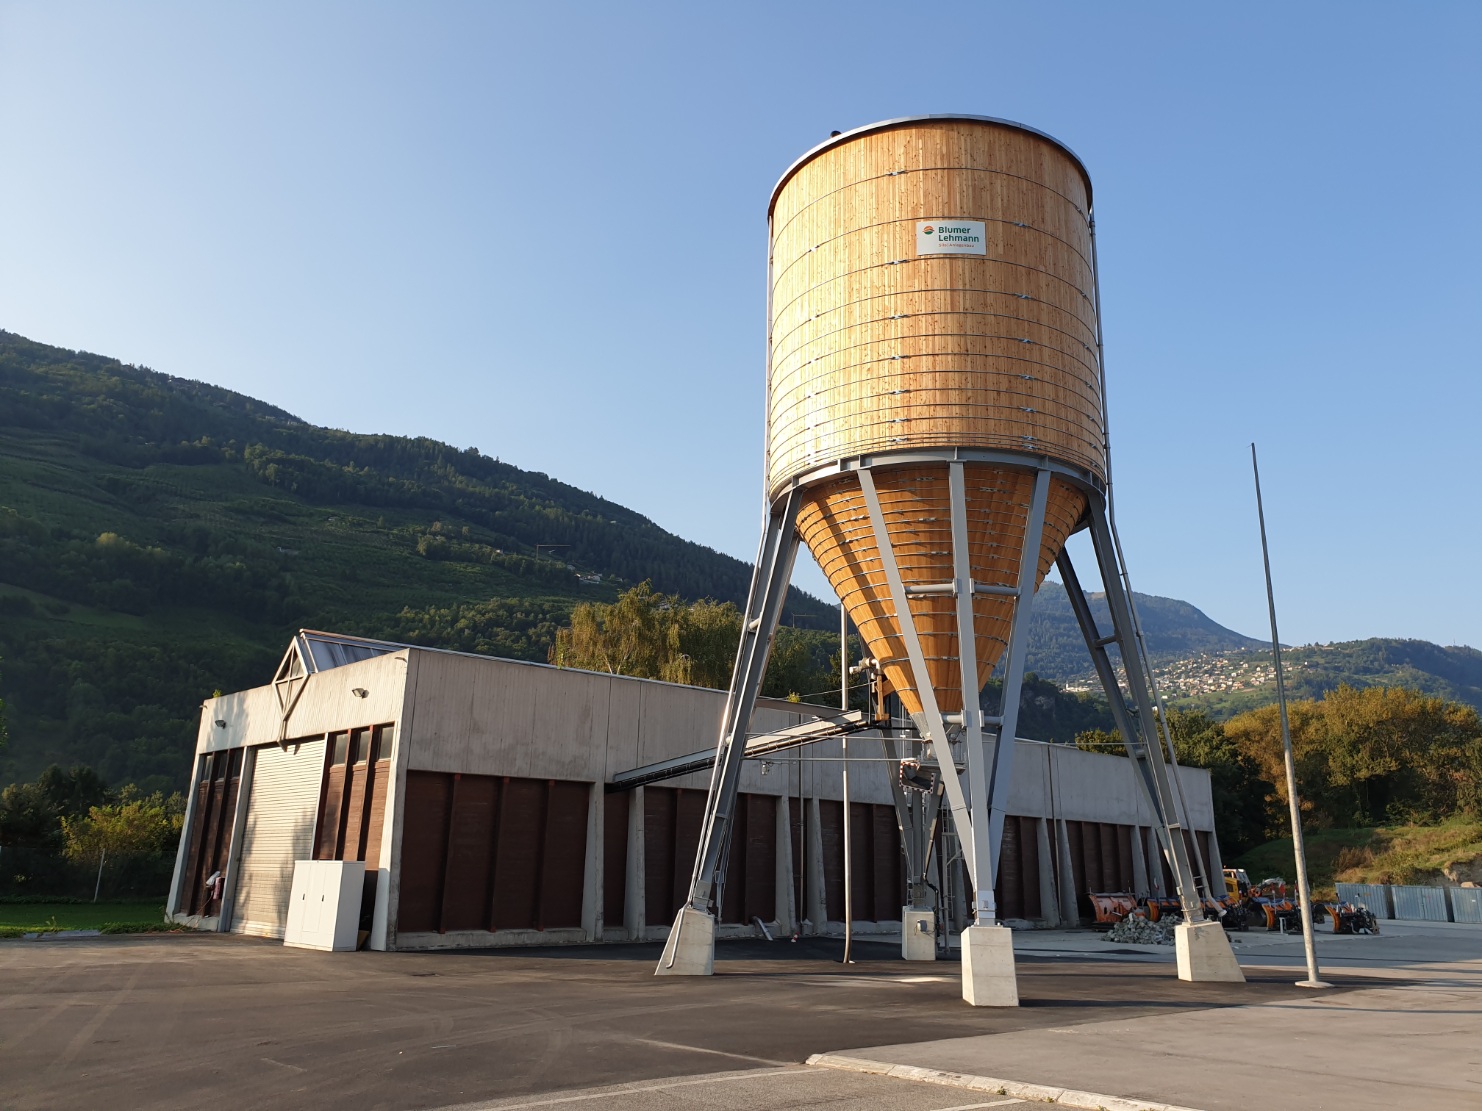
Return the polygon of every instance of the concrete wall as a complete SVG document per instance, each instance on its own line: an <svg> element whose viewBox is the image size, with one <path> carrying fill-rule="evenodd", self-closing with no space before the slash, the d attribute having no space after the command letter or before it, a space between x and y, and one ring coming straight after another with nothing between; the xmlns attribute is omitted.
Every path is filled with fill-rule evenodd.
<svg viewBox="0 0 1482 1111"><path fill-rule="evenodd" d="M269 744L383 722L396 722L396 739L380 861L366 863L380 869L371 946L398 948L396 917L406 774L410 770L574 781L591 784L583 928L569 936L457 938L463 945L652 936L663 927L639 928L634 921L613 924L601 921L604 784L622 771L714 747L726 692L463 654L409 648L312 675L284 730L277 694L270 685L205 701L196 752ZM1061 827L1068 820L1132 826L1145 844L1153 821L1129 759L1022 740L1016 744L1009 813L1046 820L1041 835L1059 867ZM816 811L815 799L841 799L843 739L834 739L744 765L742 792L789 797ZM869 731L849 737L851 800L862 803L891 805L891 766L878 735ZM794 930L804 918L817 918L818 899L810 893L796 906L791 840L780 810L777 849L778 901L777 930ZM1180 770L1192 829L1213 829L1209 775L1200 769ZM770 706L758 709L750 725L753 733L774 731L812 720L813 714ZM642 892L642 836L629 838L628 891ZM665 787L708 788L708 770L664 782ZM809 861L822 860L820 845L802 846Z"/></svg>

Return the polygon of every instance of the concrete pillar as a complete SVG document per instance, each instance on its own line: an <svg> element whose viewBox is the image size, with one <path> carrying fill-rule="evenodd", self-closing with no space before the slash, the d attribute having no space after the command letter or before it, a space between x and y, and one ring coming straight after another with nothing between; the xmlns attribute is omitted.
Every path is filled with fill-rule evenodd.
<svg viewBox="0 0 1482 1111"><path fill-rule="evenodd" d="M794 875L790 814L792 800L785 794L778 799L776 827L776 874L775 897L778 931L789 935L799 932L796 901L796 879Z"/></svg>
<svg viewBox="0 0 1482 1111"><path fill-rule="evenodd" d="M1174 928L1177 967L1180 980L1194 982L1235 982L1244 983L1245 979L1236 959L1228 937L1222 925L1216 921L1204 921L1197 923L1183 923Z"/></svg>
<svg viewBox="0 0 1482 1111"><path fill-rule="evenodd" d="M1134 825L1132 832L1132 857L1134 892L1138 897L1145 897L1150 893L1148 867L1146 852L1147 839L1144 828Z"/></svg>
<svg viewBox="0 0 1482 1111"><path fill-rule="evenodd" d="M808 859L806 900L807 904L807 917L811 924L813 934L822 935L826 933L827 917L826 897L823 868L824 864L819 801L816 795L807 799L808 813L806 844Z"/></svg>
<svg viewBox="0 0 1482 1111"><path fill-rule="evenodd" d="M1017 1007L1019 1003L1015 973L1011 930L1000 925L986 926L973 925L964 930L961 936L962 987L964 1000L973 1006Z"/></svg>
<svg viewBox="0 0 1482 1111"><path fill-rule="evenodd" d="M1052 854L1048 820L1042 817L1035 820L1038 859L1039 863L1038 876L1039 893L1043 920L1047 927L1056 929L1061 923L1061 916L1054 878L1055 874L1054 861Z"/></svg>
<svg viewBox="0 0 1482 1111"><path fill-rule="evenodd" d="M1059 897L1062 924L1069 927L1078 927L1080 923L1080 910L1076 895L1073 866L1066 819L1055 819Z"/></svg>
<svg viewBox="0 0 1482 1111"><path fill-rule="evenodd" d="M602 941L603 917L603 879L605 816L605 791L602 781L590 784L583 886L582 927L586 942L598 942Z"/></svg>
<svg viewBox="0 0 1482 1111"><path fill-rule="evenodd" d="M637 787L630 792L625 888L625 903L624 926L629 940L643 940L645 935L645 919L646 877L644 839L644 787Z"/></svg>

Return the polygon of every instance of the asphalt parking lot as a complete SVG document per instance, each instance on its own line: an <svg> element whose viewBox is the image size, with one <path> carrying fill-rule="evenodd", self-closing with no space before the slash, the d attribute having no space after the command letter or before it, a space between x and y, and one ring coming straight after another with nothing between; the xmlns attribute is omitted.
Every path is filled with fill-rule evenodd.
<svg viewBox="0 0 1482 1111"><path fill-rule="evenodd" d="M840 966L838 942L722 942L713 979L655 978L658 945L485 952L326 954L235 936L190 935L0 943L0 1105L6 1108L105 1107L111 1111L164 1106L427 1108L538 1096L545 1093L739 1071L756 1074L802 1063L813 1053L1182 1013L1300 998L1289 974L1252 971L1249 985L1180 984L1166 962L1019 957L1021 1008L1008 1010L972 1009L962 1003L956 963L906 964L891 945L860 943L855 965ZM907 1094L857 1106L944 1107L979 1105L926 1085L877 1079ZM818 1079L815 1073L762 1086L833 1084L843 1108L847 1091L865 1092L867 1078Z"/></svg>

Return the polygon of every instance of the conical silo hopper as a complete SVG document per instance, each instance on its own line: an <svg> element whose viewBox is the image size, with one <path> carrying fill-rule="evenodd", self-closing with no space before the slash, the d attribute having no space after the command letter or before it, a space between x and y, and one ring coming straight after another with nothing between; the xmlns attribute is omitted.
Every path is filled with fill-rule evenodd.
<svg viewBox="0 0 1482 1111"><path fill-rule="evenodd" d="M1022 560L1034 560L1036 588L1087 509L1079 478L1103 481L1106 467L1087 177L1077 158L1052 139L1019 125L965 118L930 118L888 123L840 137L808 153L784 174L771 202L770 357L768 387L768 488L774 500L795 484L804 490L797 527L889 681L913 715L922 709L854 461L871 465L879 502L941 712L962 710L955 599L930 589L953 580L948 462L963 460L972 580L982 588L972 599L979 689L985 683L1006 646ZM1068 476L1052 480L1039 550L1025 554L1023 543L1037 457L1059 462Z"/></svg>

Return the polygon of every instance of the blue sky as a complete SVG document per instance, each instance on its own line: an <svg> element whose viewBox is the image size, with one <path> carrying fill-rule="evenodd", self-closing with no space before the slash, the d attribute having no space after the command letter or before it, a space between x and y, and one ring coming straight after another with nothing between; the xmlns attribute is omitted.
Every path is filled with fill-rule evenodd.
<svg viewBox="0 0 1482 1111"><path fill-rule="evenodd" d="M901 114L964 112L1015 118L1056 135L1082 156L1095 181L1120 528L1137 589L1191 600L1220 622L1257 637L1267 628L1247 445L1260 443L1283 639L1296 643L1388 635L1481 645L1479 450L1479 154L1481 4L883 4L728 5L408 4L0 4L0 326L48 343L85 349L250 393L326 426L436 437L548 473L637 509L676 533L750 559L760 514L767 195L783 167L830 132ZM822 594L827 585L810 565L797 581Z"/></svg>

